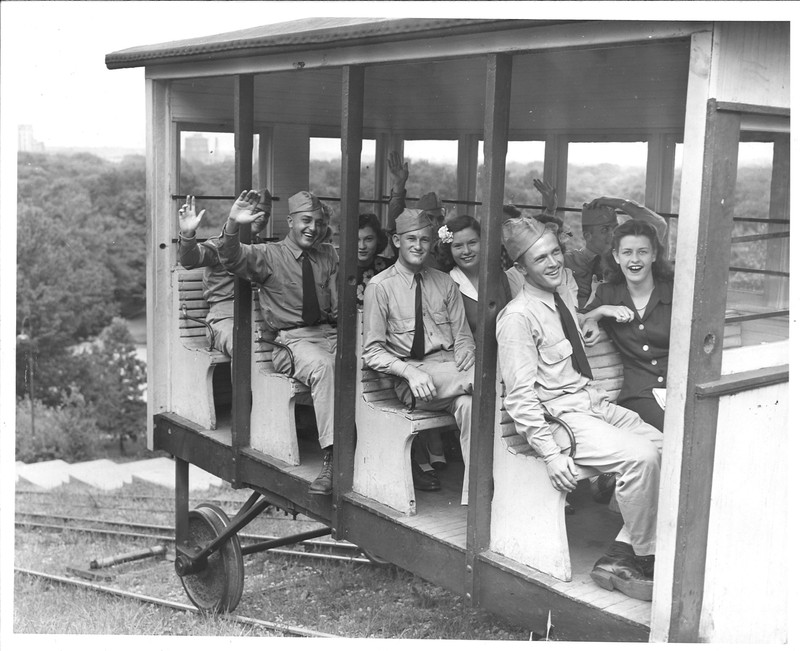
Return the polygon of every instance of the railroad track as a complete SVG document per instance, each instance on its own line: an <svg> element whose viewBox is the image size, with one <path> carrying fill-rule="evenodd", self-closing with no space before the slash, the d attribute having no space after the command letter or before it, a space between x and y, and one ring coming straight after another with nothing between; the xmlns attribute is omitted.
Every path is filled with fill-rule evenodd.
<svg viewBox="0 0 800 651"><path fill-rule="evenodd" d="M95 584L90 582L63 576L50 574L22 568L14 567L15 573L24 576L34 577L54 583L71 586L137 601L177 610L202 614L196 607L147 595L139 594ZM319 631L246 617L228 614L219 614L218 617L225 620L266 629L297 637L307 637L336 638L337 636Z"/></svg>
<svg viewBox="0 0 800 651"><path fill-rule="evenodd" d="M126 537L162 542L174 542L174 526L101 519L96 518L17 511L15 515L15 527L39 528L107 536ZM308 559L320 559L361 564L371 564L384 565L380 561L366 555L359 547L346 542L315 540L299 542L305 550L314 549L318 551L305 551L281 548L266 550L271 553ZM257 542L269 542L277 537L239 532L239 539Z"/></svg>

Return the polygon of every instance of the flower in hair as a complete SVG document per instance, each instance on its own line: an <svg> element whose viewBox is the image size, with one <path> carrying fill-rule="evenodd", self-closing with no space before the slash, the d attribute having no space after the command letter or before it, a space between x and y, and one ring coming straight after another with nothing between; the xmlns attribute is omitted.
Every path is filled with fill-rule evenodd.
<svg viewBox="0 0 800 651"><path fill-rule="evenodd" d="M445 244L450 244L453 240L453 234L446 225L445 225L438 229L438 236L441 242Z"/></svg>

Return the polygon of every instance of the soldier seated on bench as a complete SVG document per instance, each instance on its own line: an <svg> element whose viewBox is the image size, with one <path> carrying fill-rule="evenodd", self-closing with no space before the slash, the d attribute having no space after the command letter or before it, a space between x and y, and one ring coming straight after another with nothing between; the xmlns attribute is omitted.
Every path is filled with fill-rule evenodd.
<svg viewBox="0 0 800 651"><path fill-rule="evenodd" d="M576 464L615 474L617 502L624 521L623 528L605 555L595 565L590 575L602 587L609 590L617 589L634 598L651 601L662 438L662 433L642 420L636 413L611 403L605 391L589 384L592 374L576 322L576 300L562 282L564 258L554 229L535 220L512 218L503 223L503 242L516 267L526 277L523 289L498 315L496 328L500 369L506 388L504 404L516 427L544 462L551 482L555 489L567 493L576 487ZM544 412L563 420L573 431L577 443L574 458L562 454L544 417ZM596 321L586 320L583 324L583 335L592 343L600 335Z"/></svg>
<svg viewBox="0 0 800 651"><path fill-rule="evenodd" d="M256 284L259 291L259 304L267 331L263 336L277 343L273 356L273 364L278 372L289 374L294 365L293 378L309 386L315 410L320 445L324 452L322 470L309 488L309 493L326 495L332 493L332 466L334 394L334 376L337 308L336 279L338 256L333 244L323 242L329 235L329 214L316 196L306 191L301 191L289 198L288 234L282 241L247 245L241 244L238 236L239 224L248 224L259 218L257 192L245 191L236 200L223 230L219 252L220 260L229 271Z"/></svg>
<svg viewBox="0 0 800 651"><path fill-rule="evenodd" d="M465 466L461 504L467 504L470 433L475 352L475 344L466 319L458 287L446 273L426 267L425 262L433 241L433 230L430 218L421 210L405 209L397 219L393 243L400 253L397 262L374 277L366 287L364 301L363 361L369 368L396 376L395 390L400 400L408 406L412 406L412 396L420 408L435 411L447 411L453 414L460 431L460 443ZM437 490L441 487L434 473L423 473L416 462L412 461L412 473L415 487L421 490Z"/></svg>
<svg viewBox="0 0 800 651"><path fill-rule="evenodd" d="M234 276L224 268L219 259L220 238L210 238L200 244L196 240L196 231L206 210L197 215L195 209L195 197L190 195L179 211L179 261L186 270L203 268L203 296L210 307L206 320L213 334L213 341L209 341L209 345L232 358L233 340L233 320ZM251 230L253 241L257 241L257 237L265 228L271 216L271 193L265 188L256 207L259 216L251 222Z"/></svg>

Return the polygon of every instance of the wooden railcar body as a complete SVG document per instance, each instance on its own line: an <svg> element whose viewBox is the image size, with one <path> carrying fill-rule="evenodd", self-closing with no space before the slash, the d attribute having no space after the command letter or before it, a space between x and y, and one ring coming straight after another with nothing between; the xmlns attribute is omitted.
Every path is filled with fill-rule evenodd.
<svg viewBox="0 0 800 651"><path fill-rule="evenodd" d="M768 212L778 231L788 227L789 128L789 23L757 22L309 19L191 40L130 49L107 55L108 68L144 66L147 92L148 328L148 415L153 423L150 446L173 453L178 461L178 511L185 511L188 462L241 487L254 488L273 502L331 525L333 533L540 633L549 615L562 639L653 641L785 640L788 581L785 574L787 496L788 322L788 239L770 240L771 294L758 309L741 312L742 345L722 351L727 310L742 303L727 292L739 142L773 142L773 173ZM352 491L356 360L355 327L339 327L334 494L326 498L306 493L319 465L289 466L250 448L251 293L243 281L237 286L232 421L211 431L180 415L173 388L183 370L175 365L175 320L177 208L180 203L180 137L185 131L227 131L236 137L235 190L267 186L280 200L273 205L272 236L285 234L286 197L308 186L310 137L341 138L339 324L355 324L356 233L360 199L382 200L388 193L386 154L415 139L458 141L458 199L474 202L481 182L482 206L477 209L484 228L479 295L497 296L500 234L508 141L544 141L544 175L566 197L569 142L647 142L645 205L657 211L671 213L677 146L682 144L675 283L654 598L652 604L632 603L568 586L490 550L496 375L495 302L481 304L473 427L471 463L470 505L454 515L436 496L421 496L417 515L406 519ZM375 140L375 193L364 198L359 187L362 140ZM773 311L779 333L771 343L748 329L757 311ZM757 550L759 568L739 570ZM483 142L483 175L478 177L479 142Z"/></svg>

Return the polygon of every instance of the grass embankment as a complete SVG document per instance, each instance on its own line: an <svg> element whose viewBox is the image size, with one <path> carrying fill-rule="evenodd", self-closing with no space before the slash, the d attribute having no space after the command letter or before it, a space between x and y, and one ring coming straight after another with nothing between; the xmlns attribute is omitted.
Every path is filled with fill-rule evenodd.
<svg viewBox="0 0 800 651"><path fill-rule="evenodd" d="M397 568L288 557L267 552L246 556L244 594L235 614L350 637L504 640L529 640L529 632L509 625L485 611L471 608L459 597ZM268 636L276 633L214 617L205 617L91 592L80 588L53 584L39 578L15 577L14 633L227 636ZM47 493L17 493L17 511L56 513L106 519L174 524L172 491L137 485L106 493L84 490L73 484ZM130 538L115 538L94 534L38 529L16 530L15 566L63 576L68 565L86 570L91 560L150 547L155 542ZM170 561L163 558L152 558L107 568L113 579L102 585L182 603L190 604ZM245 532L278 535L319 527L317 522L299 517L296 521L282 514L265 513L248 526ZM216 490L190 496L192 506L210 498L244 500L244 491ZM146 493L162 499L148 500L138 497ZM225 509L232 516L235 506L229 504Z"/></svg>

